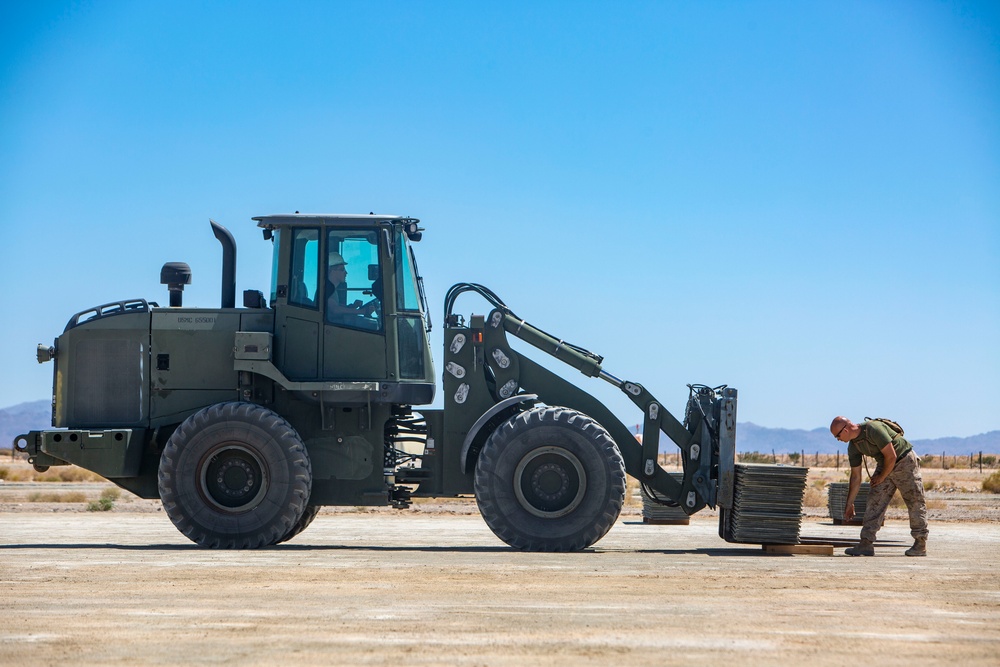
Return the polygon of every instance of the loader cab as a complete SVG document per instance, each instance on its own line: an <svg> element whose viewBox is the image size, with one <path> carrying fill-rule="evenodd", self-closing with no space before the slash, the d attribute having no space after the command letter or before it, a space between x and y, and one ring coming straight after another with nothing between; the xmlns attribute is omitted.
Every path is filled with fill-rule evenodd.
<svg viewBox="0 0 1000 667"><path fill-rule="evenodd" d="M289 379L301 381L382 381L429 385L433 397L434 373L427 334L429 322L423 289L410 243L421 238L416 219L393 216L329 215L291 215L254 217L273 246L271 298L275 314L274 339L275 363Z"/></svg>

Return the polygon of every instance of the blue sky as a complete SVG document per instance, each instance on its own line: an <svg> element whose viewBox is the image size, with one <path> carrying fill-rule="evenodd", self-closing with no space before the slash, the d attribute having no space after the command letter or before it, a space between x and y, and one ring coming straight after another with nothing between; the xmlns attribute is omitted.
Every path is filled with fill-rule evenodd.
<svg viewBox="0 0 1000 667"><path fill-rule="evenodd" d="M965 436L1000 428L1000 5L987 2L397 2L7 2L0 5L0 270L4 288L0 407L49 397L52 366L37 366L33 348L56 337L73 312L133 296L167 302L158 271L165 261L187 261L195 272L185 305L218 306L221 253L208 225L209 216L231 229L239 245L237 289L268 289L270 255L250 216L294 211L395 213L420 217L427 230L417 252L431 300L438 360L442 297L451 283L471 281L488 285L528 322L605 356L606 371L645 384L673 411L681 413L688 382L738 387L740 419L771 427L816 428L837 415L894 417L916 437ZM568 372L632 423L639 416L611 386ZM483 313L485 306L469 296L458 309Z"/></svg>

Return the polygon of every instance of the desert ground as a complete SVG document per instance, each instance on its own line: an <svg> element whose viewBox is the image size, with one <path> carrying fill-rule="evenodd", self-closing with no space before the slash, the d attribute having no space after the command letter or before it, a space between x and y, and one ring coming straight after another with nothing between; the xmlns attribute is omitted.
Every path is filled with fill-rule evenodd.
<svg viewBox="0 0 1000 667"><path fill-rule="evenodd" d="M307 530L284 545L255 551L202 550L178 533L155 502L119 496L108 511L87 511L112 485L94 480L68 482L6 481L0 485L0 609L6 622L0 632L0 662L9 665L255 664L450 665L684 665L701 662L753 665L796 664L841 665L854 661L887 665L1000 665L1000 495L978 492L979 472L957 470L925 475L931 519L930 556L905 558L909 537L904 509L891 508L874 558L851 558L839 546L832 556L767 554L760 546L729 544L717 537L717 517L710 510L694 516L689 526L643 524L640 504L632 501L609 534L586 552L566 554L521 553L508 548L487 529L471 500L420 502L409 509L325 508ZM834 525L815 498L805 506L801 535L840 542L857 538L859 527ZM811 471L809 493L818 494L825 478L839 482L844 471Z"/></svg>

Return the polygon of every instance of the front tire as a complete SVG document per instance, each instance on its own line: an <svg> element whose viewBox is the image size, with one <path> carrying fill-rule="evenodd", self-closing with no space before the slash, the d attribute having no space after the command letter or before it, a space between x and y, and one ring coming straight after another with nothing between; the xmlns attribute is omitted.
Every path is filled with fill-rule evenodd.
<svg viewBox="0 0 1000 667"><path fill-rule="evenodd" d="M288 541L306 529L313 521L319 513L321 506L309 504L306 507L300 518L290 530L281 538L275 543L278 544Z"/></svg>
<svg viewBox="0 0 1000 667"><path fill-rule="evenodd" d="M576 551L589 547L605 535L618 518L624 501L626 483L623 459L613 439L600 424L578 411L557 407L539 407L519 413L500 426L488 439L477 461L474 482L477 504L486 523L501 540L514 548L530 551Z"/></svg>
<svg viewBox="0 0 1000 667"><path fill-rule="evenodd" d="M159 493L165 512L181 533L200 545L212 548L256 548L277 543L298 525L310 497L312 477L310 461L303 442L291 425L273 411L251 403L224 403L208 407L186 419L170 437L161 456L158 478Z"/></svg>

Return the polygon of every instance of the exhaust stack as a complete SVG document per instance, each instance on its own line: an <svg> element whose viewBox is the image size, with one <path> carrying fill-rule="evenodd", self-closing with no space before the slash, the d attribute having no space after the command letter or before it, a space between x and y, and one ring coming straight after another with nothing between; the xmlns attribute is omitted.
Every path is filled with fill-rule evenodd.
<svg viewBox="0 0 1000 667"><path fill-rule="evenodd" d="M222 280L221 291L221 308L235 308L236 278L236 245L232 234L224 227L209 219L215 236L223 246Z"/></svg>

